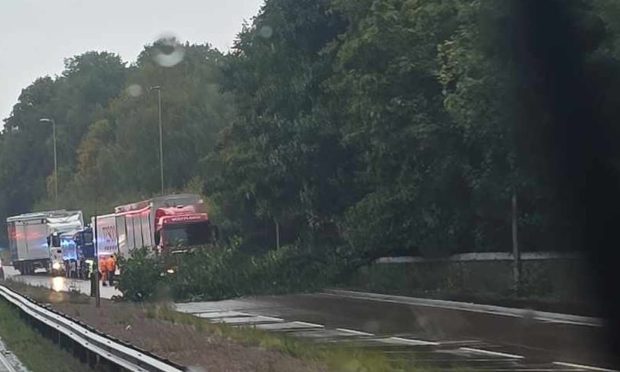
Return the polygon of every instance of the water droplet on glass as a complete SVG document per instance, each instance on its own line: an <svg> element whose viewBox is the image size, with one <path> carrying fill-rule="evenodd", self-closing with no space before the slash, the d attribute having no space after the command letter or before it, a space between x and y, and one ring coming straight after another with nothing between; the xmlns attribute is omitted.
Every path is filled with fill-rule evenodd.
<svg viewBox="0 0 620 372"><path fill-rule="evenodd" d="M132 84L127 87L127 94L133 97L137 97L141 95L142 95L143 90L141 86L137 84Z"/></svg>
<svg viewBox="0 0 620 372"><path fill-rule="evenodd" d="M169 35L160 37L155 43L154 48L155 52L153 58L158 65L165 67L172 67L179 63L183 60L185 53L185 49L183 45L179 43L176 37Z"/></svg>
<svg viewBox="0 0 620 372"><path fill-rule="evenodd" d="M272 27L268 26L265 25L264 27L263 25L259 31L259 35L264 38L268 39L269 38L273 35L273 31Z"/></svg>

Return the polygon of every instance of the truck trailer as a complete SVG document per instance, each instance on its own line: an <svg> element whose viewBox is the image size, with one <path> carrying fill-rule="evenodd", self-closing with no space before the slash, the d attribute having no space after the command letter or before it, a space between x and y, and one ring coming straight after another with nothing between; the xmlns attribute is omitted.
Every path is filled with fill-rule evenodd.
<svg viewBox="0 0 620 372"><path fill-rule="evenodd" d="M117 206L113 214L99 216L91 221L91 226L97 226L97 243L99 256L117 253L128 258L133 249L145 247L151 248L158 253L163 254L180 253L190 250L192 247L212 242L213 229L211 225L202 200L199 195L189 194L176 194L166 196L156 197L138 202Z"/></svg>
<svg viewBox="0 0 620 372"><path fill-rule="evenodd" d="M24 214L7 218L7 225L11 258L14 267L22 274L32 274L38 268L54 274L59 274L63 272L65 267L60 237L65 233L83 228L82 211L75 211L57 210Z"/></svg>

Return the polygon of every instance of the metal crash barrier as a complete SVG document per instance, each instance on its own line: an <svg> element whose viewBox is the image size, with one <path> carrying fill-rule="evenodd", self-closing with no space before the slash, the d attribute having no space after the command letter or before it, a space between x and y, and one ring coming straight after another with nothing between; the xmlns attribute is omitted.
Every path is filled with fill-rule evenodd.
<svg viewBox="0 0 620 372"><path fill-rule="evenodd" d="M186 368L164 359L100 332L63 314L41 305L0 284L0 295L6 300L18 308L33 321L38 322L47 329L45 333L56 338L57 343L67 345L68 340L72 341L74 354L79 355L81 360L91 365L95 365L104 362L113 366L118 370L126 371L155 372L174 372L185 371Z"/></svg>

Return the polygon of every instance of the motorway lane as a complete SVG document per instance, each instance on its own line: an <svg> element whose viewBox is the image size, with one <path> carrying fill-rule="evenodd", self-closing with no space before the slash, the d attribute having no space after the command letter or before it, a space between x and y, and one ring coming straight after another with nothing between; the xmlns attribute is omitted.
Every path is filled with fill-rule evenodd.
<svg viewBox="0 0 620 372"><path fill-rule="evenodd" d="M25 276L18 274L20 273L11 266L3 266L5 277L34 286L42 286L58 292L65 291L76 290L84 294L89 295L90 293L90 282L85 280L71 279L60 276L56 277L52 277L43 272ZM114 296L122 296L121 292L112 287L106 286L100 286L100 293L102 298L110 299Z"/></svg>
<svg viewBox="0 0 620 372"><path fill-rule="evenodd" d="M563 322L561 316L541 319L525 311L522 316L516 316L514 311L502 315L501 311L485 312L439 306L404 303L398 299L394 300L334 293L319 293L281 296L263 296L222 301L185 303L177 304L177 309L217 322L222 322L237 326L252 326L275 332L285 332L319 342L345 342L380 350L393 358L411 359L444 369L467 367L475 370L570 371L605 371L611 364L609 356L605 351L604 326L575 324L573 320ZM41 285L57 291L67 291L72 287L86 294L90 291L89 282L42 275L22 276L10 267L4 267L6 276L33 285ZM102 298L109 298L120 293L113 288L101 287Z"/></svg>
<svg viewBox="0 0 620 372"><path fill-rule="evenodd" d="M414 357L442 368L465 366L475 369L508 370L607 370L612 363L606 350L603 326L575 324L571 317L551 316L540 320L535 312L523 311L523 316L515 316L515 308L503 314L498 310L493 313L428 305L423 306L403 303L397 299L382 299L360 296L353 298L344 294L320 293L282 296L262 296L222 301L186 303L177 304L177 309L214 321L238 325L252 326L273 331L284 332L322 342L352 341L364 346L378 348L398 358ZM585 367L598 367L604 369L589 369Z"/></svg>

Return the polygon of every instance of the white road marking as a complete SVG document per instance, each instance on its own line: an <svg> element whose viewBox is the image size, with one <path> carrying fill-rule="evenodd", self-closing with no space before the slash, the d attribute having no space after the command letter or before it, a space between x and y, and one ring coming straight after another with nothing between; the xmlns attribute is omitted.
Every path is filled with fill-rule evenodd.
<svg viewBox="0 0 620 372"><path fill-rule="evenodd" d="M571 368L571 369L544 368L536 367L522 367L518 368L512 367L507 367L503 368L493 368L493 371L496 372L504 371L509 372L561 372L576 372L576 370ZM488 367L487 369L483 369L485 370L489 370Z"/></svg>
<svg viewBox="0 0 620 372"><path fill-rule="evenodd" d="M342 332L349 333L354 335L367 336L375 336L371 333L369 333L361 331L354 330L343 328L337 328L335 329Z"/></svg>
<svg viewBox="0 0 620 372"><path fill-rule="evenodd" d="M280 318L262 316L247 316L243 317L236 317L216 318L211 321L229 324L251 324L255 323L276 322L281 322L284 320Z"/></svg>
<svg viewBox="0 0 620 372"><path fill-rule="evenodd" d="M192 314L198 317L209 319L216 318L241 317L239 316L250 316L250 314L234 311L214 311L210 312L198 313Z"/></svg>
<svg viewBox="0 0 620 372"><path fill-rule="evenodd" d="M390 338L379 339L375 340L383 343L394 344L398 344L403 345L403 344L415 346L428 346L439 345L439 343L435 342L427 341L423 340L411 339L399 337L388 337Z"/></svg>
<svg viewBox="0 0 620 372"><path fill-rule="evenodd" d="M300 337L306 338L317 339L321 339L328 343L331 340L340 340L344 337L349 338L356 338L360 336L358 335L341 331L342 330L319 328L309 329L294 331L293 335ZM366 339L360 339L363 340L368 340Z"/></svg>
<svg viewBox="0 0 620 372"><path fill-rule="evenodd" d="M256 325L256 328L266 330L288 330L299 329L320 328L324 328L324 326L319 324L310 323L299 321L292 321L294 322L274 323L260 324Z"/></svg>
<svg viewBox="0 0 620 372"><path fill-rule="evenodd" d="M324 328L324 326L319 324L312 323L300 321L298 321L296 322L304 325L310 327Z"/></svg>
<svg viewBox="0 0 620 372"><path fill-rule="evenodd" d="M461 347L460 350L476 353L490 355L501 357L520 359L522 359L525 357L518 355L499 352L491 351L480 349L465 347Z"/></svg>
<svg viewBox="0 0 620 372"><path fill-rule="evenodd" d="M619 372L616 370L603 368L590 366L571 363L563 362L553 362L552 364L560 366L578 368L594 371L613 372Z"/></svg>
<svg viewBox="0 0 620 372"><path fill-rule="evenodd" d="M475 345L479 345L483 343L481 340L475 339L471 339L473 340L447 340L441 341L442 346L461 345L471 345L469 346Z"/></svg>
<svg viewBox="0 0 620 372"><path fill-rule="evenodd" d="M294 336L325 339L321 342L340 342L345 336L372 336L367 338L361 337L359 341L406 346L436 346L444 343L401 337L390 336L379 337L367 332L344 328L325 329L324 325L299 321L285 321L280 318L243 313L235 310L243 310L254 311L256 307L242 301L231 301L225 301L229 306L220 306L221 302L217 302L217 306L210 307L211 303L176 304L178 311L194 312L196 316L209 319L210 321L230 324L234 327L251 326L268 331L290 331ZM345 294L328 292L327 295L375 300L383 302L393 302L424 306L446 308L519 317L524 315L523 310L503 308L493 306L467 304L448 301L440 301L411 298L385 298L381 295L371 294L370 298L359 296L354 292ZM432 349L424 352L433 353L438 351L443 352L468 352L482 356L468 355L467 357L477 361L487 361L493 363L516 363L512 361L492 358L524 359L524 356L463 346L459 348L457 344L480 343L480 340L461 340L457 341L446 341L445 344L452 344L449 351ZM538 320L569 324L594 325L598 319L589 322L588 318L562 314L535 312L534 318ZM546 371L552 365L564 367L560 370L578 369L608 372L620 372L615 370L563 362L552 362L537 370ZM523 370L512 367L508 369L494 369L497 370ZM436 362L436 357L428 360ZM231 302L236 302L234 307ZM467 306L472 305L473 309Z"/></svg>
<svg viewBox="0 0 620 372"><path fill-rule="evenodd" d="M537 311L491 305L486 305L444 300L436 300L432 299L411 297L365 292L329 289L323 291L324 295L392 303L448 309L491 314L521 318L526 317L531 317L535 320L547 322L600 327L604 325L604 320L599 318L581 316L566 314Z"/></svg>
<svg viewBox="0 0 620 372"><path fill-rule="evenodd" d="M223 300L221 301L193 302L187 303L176 303L175 306L178 311L189 313L201 313L219 311L256 311L265 307L252 302L249 300ZM266 310L270 310L268 306Z"/></svg>

